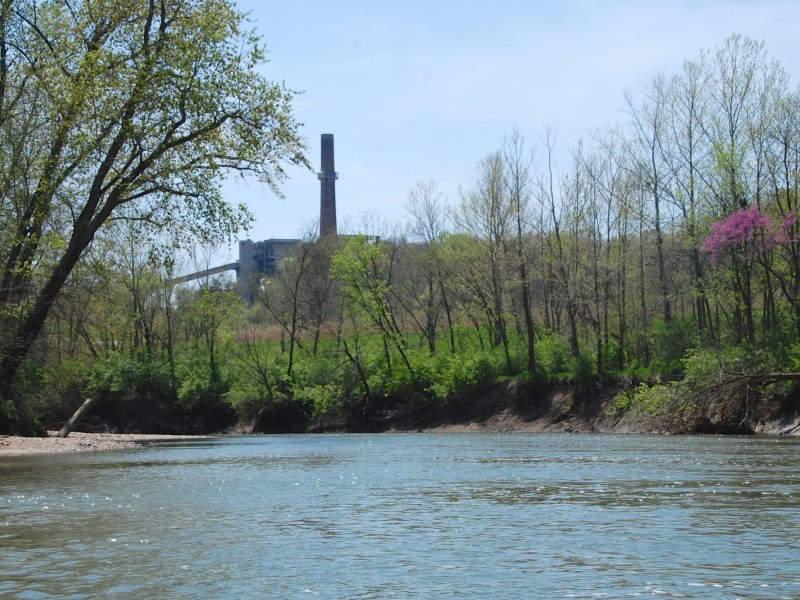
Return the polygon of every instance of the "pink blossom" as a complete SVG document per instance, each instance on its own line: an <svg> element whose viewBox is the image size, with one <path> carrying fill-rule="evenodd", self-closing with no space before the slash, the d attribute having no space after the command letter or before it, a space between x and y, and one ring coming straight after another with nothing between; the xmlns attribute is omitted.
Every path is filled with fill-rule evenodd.
<svg viewBox="0 0 800 600"><path fill-rule="evenodd" d="M775 235L779 243L786 244L800 241L800 231L798 231L798 224L800 217L798 214L799 208L797 207L790 210L780 221L779 227L776 227Z"/></svg>
<svg viewBox="0 0 800 600"><path fill-rule="evenodd" d="M757 205L753 207L736 211L725 218L711 225L710 232L703 245L703 250L709 254L712 262L716 262L727 251L735 252L739 251L749 255L757 251L763 251L773 248L778 241L772 230L772 223L768 217L760 211Z"/></svg>

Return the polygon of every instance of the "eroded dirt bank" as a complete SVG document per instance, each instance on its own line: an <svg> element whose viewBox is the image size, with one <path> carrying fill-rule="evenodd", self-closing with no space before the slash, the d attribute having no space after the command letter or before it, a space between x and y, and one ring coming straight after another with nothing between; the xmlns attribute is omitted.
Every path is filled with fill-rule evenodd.
<svg viewBox="0 0 800 600"><path fill-rule="evenodd" d="M755 434L800 436L800 391L796 390L793 396L762 398L757 402L742 401L737 398L708 402L691 411L680 410L657 416L627 412L620 414L614 410L614 398L627 383L609 379L581 387L567 381L553 382L518 380L490 385L474 398L449 402L444 405L418 407L388 398L363 410L355 411L343 419L309 422L300 410L295 408L285 413L278 409L254 426L241 424L227 433L378 432L406 431L461 432L571 432L683 434L703 433ZM0 456L127 449L172 441L191 439L207 439L208 436L131 433L84 433L75 431L67 438L58 438L55 431L42 438L0 436Z"/></svg>
<svg viewBox="0 0 800 600"><path fill-rule="evenodd" d="M566 382L509 381L489 386L474 399L449 403L442 407L416 409L410 406L388 402L366 414L356 414L343 421L310 423L309 431L354 431L515 432L587 432L681 434L703 433L800 435L800 399L796 393L793 397L765 398L756 403L740 401L736 398L709 401L691 410L678 410L656 416L630 411L620 414L614 408L614 399L627 383L607 378L582 387Z"/></svg>

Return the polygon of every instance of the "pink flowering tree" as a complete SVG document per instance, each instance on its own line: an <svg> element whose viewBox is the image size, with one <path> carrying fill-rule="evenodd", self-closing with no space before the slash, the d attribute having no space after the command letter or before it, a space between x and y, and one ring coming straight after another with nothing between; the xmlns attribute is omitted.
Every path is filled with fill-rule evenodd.
<svg viewBox="0 0 800 600"><path fill-rule="evenodd" d="M764 257L778 242L772 221L756 205L732 213L727 217L711 225L710 232L703 245L703 249L709 256L712 263L720 262L723 257L729 257L731 267L729 274L736 300L733 313L737 341L746 341L755 344L755 325L753 315L753 297L752 284L753 264L756 257Z"/></svg>
<svg viewBox="0 0 800 600"><path fill-rule="evenodd" d="M797 208L783 212L781 216L773 220L756 205L733 212L725 218L712 224L708 237L704 240L703 248L712 263L719 263L728 258L730 267L729 273L737 301L734 311L737 331L741 333L740 339L746 338L752 342L755 336L752 312L752 296L751 282L756 259L763 268L766 276L775 278L795 311L797 324L800 331L800 302L798 297L800 289L800 263L798 251L800 247L800 218Z"/></svg>
<svg viewBox="0 0 800 600"><path fill-rule="evenodd" d="M744 258L753 258L757 253L770 250L774 247L778 240L771 220L755 205L749 208L738 210L727 217L711 225L710 232L703 245L703 250L709 255L711 262L717 263L724 255L729 254Z"/></svg>

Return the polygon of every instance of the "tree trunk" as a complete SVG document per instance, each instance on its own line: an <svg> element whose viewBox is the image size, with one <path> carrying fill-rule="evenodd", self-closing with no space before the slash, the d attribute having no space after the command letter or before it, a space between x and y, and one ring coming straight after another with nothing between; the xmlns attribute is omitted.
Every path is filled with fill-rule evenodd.
<svg viewBox="0 0 800 600"><path fill-rule="evenodd" d="M87 398L82 404L65 424L58 433L58 437L63 438L67 438L70 433L74 430L80 420L92 407L96 402L95 398Z"/></svg>

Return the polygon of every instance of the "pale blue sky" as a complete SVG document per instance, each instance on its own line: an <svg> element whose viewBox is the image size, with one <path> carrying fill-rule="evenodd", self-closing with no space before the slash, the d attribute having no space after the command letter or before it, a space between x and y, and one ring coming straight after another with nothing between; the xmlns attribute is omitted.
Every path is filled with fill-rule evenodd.
<svg viewBox="0 0 800 600"><path fill-rule="evenodd" d="M239 0L239 6L249 13L268 48L270 62L263 68L266 75L304 93L296 98L295 113L309 146L309 157L318 170L320 133L335 134L338 221L350 220L352 230L367 210L393 223L406 219L404 203L416 180L434 178L453 204L458 201L458 186L468 187L479 158L498 148L514 124L533 143L549 123L557 126L560 155L596 128L622 120L623 93L627 89L635 95L656 75L676 72L684 60L697 58L701 50L712 50L734 31L765 43L770 56L780 62L797 85L800 70L796 28L800 20L799 0L555 1L403 1L389 2L296 0L279 2ZM230 185L225 190L229 200L246 202L257 216L250 238L297 237L304 226L318 217L320 188L315 173L291 168L284 199L277 198L262 184Z"/></svg>

